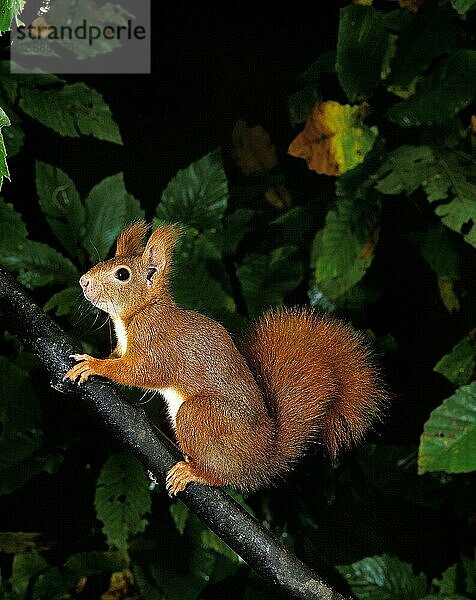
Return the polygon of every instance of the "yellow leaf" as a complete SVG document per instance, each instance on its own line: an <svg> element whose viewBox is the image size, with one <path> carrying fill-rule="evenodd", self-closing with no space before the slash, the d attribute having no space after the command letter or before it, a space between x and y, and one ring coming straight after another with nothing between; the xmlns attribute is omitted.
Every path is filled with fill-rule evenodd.
<svg viewBox="0 0 476 600"><path fill-rule="evenodd" d="M33 38L47 38L50 33L54 31L52 27L48 23L44 17L36 17L28 27L28 35Z"/></svg>
<svg viewBox="0 0 476 600"><path fill-rule="evenodd" d="M316 171L317 173L338 176L362 163L365 157L372 147L377 135L377 130L374 126L370 128L363 124L363 119L366 115L368 109L367 105L358 106L342 105L334 101L325 101L315 105L303 131L295 138L289 147L288 152L293 156L303 158L307 161L309 169Z"/></svg>
<svg viewBox="0 0 476 600"><path fill-rule="evenodd" d="M411 12L416 13L422 4L423 4L424 0L399 0L399 3L400 7L408 10Z"/></svg>
<svg viewBox="0 0 476 600"><path fill-rule="evenodd" d="M246 175L259 171L274 169L278 164L276 149L271 143L269 136L262 126L248 127L247 123L242 120L238 120L234 128L232 135L233 150L232 155L240 170ZM291 197L285 186L281 184L277 184L270 187L265 193L266 200L274 207L282 210L291 206Z"/></svg>
<svg viewBox="0 0 476 600"><path fill-rule="evenodd" d="M134 585L133 574L129 569L125 569L124 571L111 573L109 589L101 595L101 600L140 600L140 595L133 590Z"/></svg>
<svg viewBox="0 0 476 600"><path fill-rule="evenodd" d="M454 282L451 278L438 276L438 285L441 299L443 303L447 310L451 313L456 312L460 310L460 303L454 289Z"/></svg>
<svg viewBox="0 0 476 600"><path fill-rule="evenodd" d="M0 552L14 554L35 551L37 552L49 549L49 547L42 542L40 533L32 532L0 532Z"/></svg>
<svg viewBox="0 0 476 600"><path fill-rule="evenodd" d="M248 127L246 121L238 120L233 131L232 136L233 149L232 154L238 166L245 176L257 171L274 169L278 163L276 151L275 147L271 144L269 136L261 125L253 127Z"/></svg>
<svg viewBox="0 0 476 600"><path fill-rule="evenodd" d="M265 193L265 198L271 205L280 210L283 210L291 207L291 197L286 187L280 184L276 184L268 189Z"/></svg>

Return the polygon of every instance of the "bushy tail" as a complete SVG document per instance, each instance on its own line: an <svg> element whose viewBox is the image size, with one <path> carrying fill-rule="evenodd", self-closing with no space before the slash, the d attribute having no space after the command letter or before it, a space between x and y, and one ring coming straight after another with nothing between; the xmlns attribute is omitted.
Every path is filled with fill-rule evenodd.
<svg viewBox="0 0 476 600"><path fill-rule="evenodd" d="M269 409L277 422L277 447L284 461L289 465L303 453L308 442L314 439L320 440L326 447L333 460L340 449L359 441L375 420L381 418L387 400L387 396L376 369L371 362L369 349L362 336L349 326L331 317L304 308L300 309L285 309L266 313L244 341L242 350L254 375L264 392Z"/></svg>

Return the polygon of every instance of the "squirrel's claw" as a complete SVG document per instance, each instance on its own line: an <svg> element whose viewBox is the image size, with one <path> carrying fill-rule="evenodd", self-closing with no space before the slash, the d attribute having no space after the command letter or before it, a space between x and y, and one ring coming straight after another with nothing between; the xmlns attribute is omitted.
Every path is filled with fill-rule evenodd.
<svg viewBox="0 0 476 600"><path fill-rule="evenodd" d="M201 480L194 472L193 467L190 462L180 461L173 466L168 472L166 478L166 488L167 492L170 497L174 496L179 492L183 491L188 484L192 482L200 482Z"/></svg>
<svg viewBox="0 0 476 600"><path fill-rule="evenodd" d="M78 386L80 385L88 379L90 375L95 374L95 372L91 364L95 359L87 354L74 354L69 356L77 361L82 361L75 365L67 372L63 378L63 381L69 379L73 382L79 378Z"/></svg>

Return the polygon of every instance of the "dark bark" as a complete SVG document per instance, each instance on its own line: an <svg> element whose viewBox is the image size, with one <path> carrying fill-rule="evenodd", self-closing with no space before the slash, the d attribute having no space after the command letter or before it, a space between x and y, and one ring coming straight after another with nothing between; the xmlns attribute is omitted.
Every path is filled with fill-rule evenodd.
<svg viewBox="0 0 476 600"><path fill-rule="evenodd" d="M132 406L123 399L113 385L93 378L80 386L62 380L65 373L75 362L68 357L76 350L56 323L35 304L16 281L6 271L0 270L0 317L9 331L19 337L37 356L49 372L52 387L59 391L76 397L104 426L120 443L131 451L156 478L160 485L164 485L166 472L181 458L179 451L165 435L151 425L142 409ZM275 584L290 597L311 599L344 600L343 596L333 590L308 567L281 545L270 532L263 527L221 489L191 484L178 496L198 517L260 575Z"/></svg>

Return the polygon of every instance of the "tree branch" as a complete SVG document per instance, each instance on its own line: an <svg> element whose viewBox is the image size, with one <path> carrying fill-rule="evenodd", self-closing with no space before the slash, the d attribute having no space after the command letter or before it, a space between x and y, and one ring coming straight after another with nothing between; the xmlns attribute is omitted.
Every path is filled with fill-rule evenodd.
<svg viewBox="0 0 476 600"><path fill-rule="evenodd" d="M122 399L113 385L96 380L89 380L81 386L63 382L62 377L71 365L70 355L75 350L58 325L33 302L18 283L7 273L0 269L0 314L9 330L29 346L48 370L53 388L61 392L76 396L88 410L100 420L108 431L124 446L130 450L159 480L164 481L165 474L181 457L177 449L163 433L153 428L142 409L132 406ZM198 517L260 575L278 586L291 597L308 599L315 598L326 600L345 600L342 596L331 588L308 567L281 545L271 533L264 528L221 489L191 483L179 497Z"/></svg>

